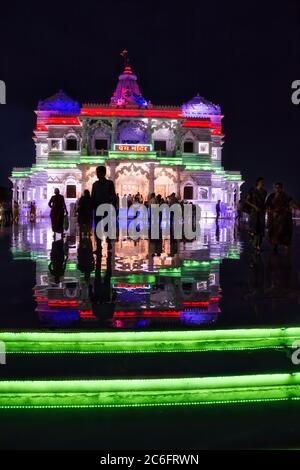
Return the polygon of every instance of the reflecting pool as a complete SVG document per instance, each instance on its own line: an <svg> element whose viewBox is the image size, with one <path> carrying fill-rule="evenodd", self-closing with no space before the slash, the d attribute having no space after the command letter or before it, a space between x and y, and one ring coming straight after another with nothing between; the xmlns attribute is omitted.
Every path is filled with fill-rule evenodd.
<svg viewBox="0 0 300 470"><path fill-rule="evenodd" d="M63 240L53 240L50 224L46 222L16 226L11 229L2 229L0 236L1 269L2 277L0 288L1 304L0 329L35 329L133 330L222 328L268 324L277 325L293 324L297 322L300 314L300 265L297 244L300 234L296 225L293 248L290 253L273 253L265 241L265 250L260 257L254 257L248 244L246 229L238 226L231 220L220 220L218 225L213 218L201 221L201 237L192 243L175 240L131 240L120 231L119 238L113 243L110 252L104 242L101 254L95 255L95 241L93 237L79 239L75 222L71 223L70 232Z"/></svg>

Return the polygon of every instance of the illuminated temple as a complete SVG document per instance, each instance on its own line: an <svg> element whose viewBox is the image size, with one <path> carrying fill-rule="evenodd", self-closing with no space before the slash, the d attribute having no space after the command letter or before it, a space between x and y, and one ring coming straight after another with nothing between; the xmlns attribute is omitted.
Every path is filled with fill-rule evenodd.
<svg viewBox="0 0 300 470"><path fill-rule="evenodd" d="M242 182L240 173L236 171L225 171L222 165L222 149L223 141L221 108L198 95L179 107L169 106L158 106L143 98L135 75L127 61L108 104L79 104L61 91L47 99L39 101L36 113L37 119L34 137L36 148L36 161L31 168L14 168L10 179L13 184L13 199L17 200L25 215L31 200L36 202L38 216L46 216L49 212L48 202L56 186L64 196L68 207L75 203L85 189L90 189L95 178L95 170L98 165L106 164L108 177L115 182L116 190L120 197L140 192L146 200L152 191L165 197L174 192L182 199L193 202L200 205L203 217L215 214L215 204L220 199L223 215L231 215L238 201Z"/></svg>

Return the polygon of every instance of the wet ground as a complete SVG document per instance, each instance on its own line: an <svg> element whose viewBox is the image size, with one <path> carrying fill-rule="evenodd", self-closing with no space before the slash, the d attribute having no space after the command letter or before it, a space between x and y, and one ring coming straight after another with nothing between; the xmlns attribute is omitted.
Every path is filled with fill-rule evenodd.
<svg viewBox="0 0 300 470"><path fill-rule="evenodd" d="M53 241L50 225L45 222L34 225L26 224L11 228L0 229L0 255L1 271L0 294L0 331L150 331L243 328L299 325L300 311L300 228L295 220L294 240L290 252L273 253L266 242L261 256L255 258L248 243L246 226L238 226L231 220L202 220L200 239L194 242L129 240L121 228L118 239L109 253L104 243L101 257L93 255L95 241L88 239L79 240L75 223L71 223L70 232L64 241ZM298 447L300 443L300 430L297 423L298 403L283 403L218 405L187 408L165 408L130 410L1 410L0 448L170 448ZM83 355L9 355L6 366L0 366L0 379L107 378L244 375L254 373L299 372L299 366L292 365L288 351L274 350L203 352L188 354Z"/></svg>

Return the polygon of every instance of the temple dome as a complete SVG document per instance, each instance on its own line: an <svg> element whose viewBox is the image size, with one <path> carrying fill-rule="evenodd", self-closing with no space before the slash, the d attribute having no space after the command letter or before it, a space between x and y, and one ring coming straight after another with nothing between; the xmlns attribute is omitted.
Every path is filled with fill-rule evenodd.
<svg viewBox="0 0 300 470"><path fill-rule="evenodd" d="M204 117L210 115L217 115L221 114L221 109L219 105L216 105L202 97L198 95L189 101L182 105L182 110L183 116L188 117Z"/></svg>
<svg viewBox="0 0 300 470"><path fill-rule="evenodd" d="M67 114L80 114L80 107L79 103L71 98L62 90L60 91L50 97L49 97L44 100L40 100L38 104L38 111L50 111L58 113Z"/></svg>
<svg viewBox="0 0 300 470"><path fill-rule="evenodd" d="M119 80L115 91L111 99L110 103L112 106L129 107L147 107L148 104L141 94L137 81L137 77L132 71L131 66L127 63L125 66L123 73L119 76Z"/></svg>

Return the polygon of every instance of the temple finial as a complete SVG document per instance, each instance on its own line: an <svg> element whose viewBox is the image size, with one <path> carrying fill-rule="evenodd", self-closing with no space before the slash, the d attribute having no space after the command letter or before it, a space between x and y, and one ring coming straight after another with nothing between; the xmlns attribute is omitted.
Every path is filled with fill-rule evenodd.
<svg viewBox="0 0 300 470"><path fill-rule="evenodd" d="M124 61L124 67L126 67L127 66L129 62L128 51L125 49L121 51L120 55L123 57Z"/></svg>

